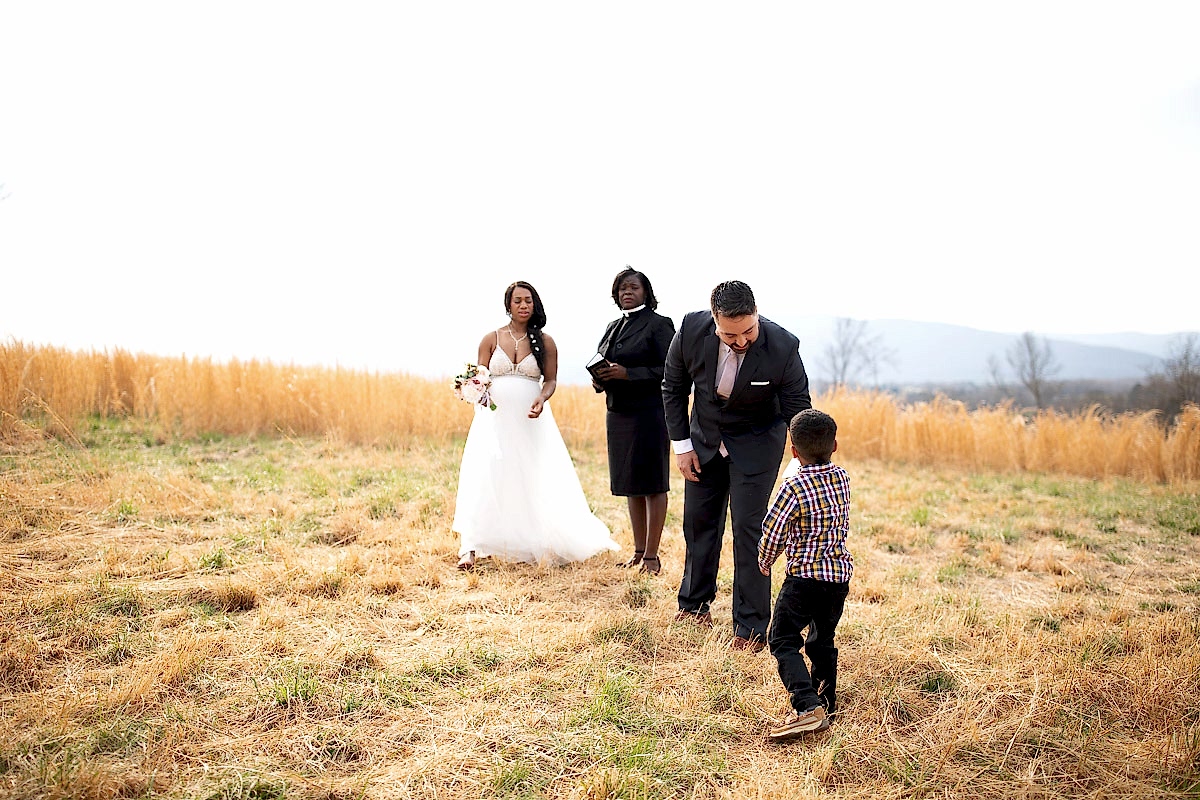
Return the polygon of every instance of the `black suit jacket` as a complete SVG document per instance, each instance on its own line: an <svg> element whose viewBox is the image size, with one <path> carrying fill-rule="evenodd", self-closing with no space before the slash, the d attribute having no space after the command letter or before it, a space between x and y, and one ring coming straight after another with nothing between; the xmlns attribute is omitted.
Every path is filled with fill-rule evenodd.
<svg viewBox="0 0 1200 800"><path fill-rule="evenodd" d="M630 316L626 324L617 332L620 323L626 321L624 316L609 323L597 349L609 360L626 368L629 380L615 380L602 383L608 409L628 413L661 405L661 384L664 372L664 362L675 331L674 324L670 318L645 308Z"/></svg>
<svg viewBox="0 0 1200 800"><path fill-rule="evenodd" d="M807 376L798 351L798 337L760 315L758 336L745 355L730 397L724 402L715 394L719 342L711 312L699 311L685 315L668 351L662 388L669 438L674 441L690 438L702 464L712 460L723 440L732 460L747 475L780 468L790 420L799 411L812 407ZM693 395L689 417L689 395Z"/></svg>

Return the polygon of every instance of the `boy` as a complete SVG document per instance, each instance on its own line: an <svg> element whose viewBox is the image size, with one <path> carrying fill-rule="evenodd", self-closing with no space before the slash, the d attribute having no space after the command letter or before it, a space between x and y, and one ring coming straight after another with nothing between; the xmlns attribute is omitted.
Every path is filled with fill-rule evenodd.
<svg viewBox="0 0 1200 800"><path fill-rule="evenodd" d="M827 728L836 706L837 651L833 635L841 617L853 569L853 559L846 545L849 523L850 500L849 477L843 468L829 461L836 448L836 423L828 414L809 408L794 415L788 430L798 470L784 479L763 522L763 532L758 545L759 571L766 576L780 552L786 552L787 574L778 595L768 634L768 643L794 711L768 733L771 740L784 740ZM811 676L805 661L805 653L812 664Z"/></svg>

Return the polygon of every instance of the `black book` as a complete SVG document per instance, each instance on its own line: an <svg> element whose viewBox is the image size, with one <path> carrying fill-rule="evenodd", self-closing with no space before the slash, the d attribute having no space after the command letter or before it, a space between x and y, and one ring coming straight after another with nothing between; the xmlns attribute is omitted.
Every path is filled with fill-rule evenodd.
<svg viewBox="0 0 1200 800"><path fill-rule="evenodd" d="M597 353L586 363L586 368L592 376L593 379L598 382L601 380L597 374L597 370L610 364L610 363L601 353Z"/></svg>

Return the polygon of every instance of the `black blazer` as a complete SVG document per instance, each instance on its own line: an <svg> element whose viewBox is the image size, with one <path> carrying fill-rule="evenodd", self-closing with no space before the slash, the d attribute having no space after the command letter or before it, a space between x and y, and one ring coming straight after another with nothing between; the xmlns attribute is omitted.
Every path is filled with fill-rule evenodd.
<svg viewBox="0 0 1200 800"><path fill-rule="evenodd" d="M631 316L616 336L618 325L626 319L622 317L609 323L598 346L598 352L609 360L626 368L629 380L616 380L604 382L600 388L606 392L607 409L630 414L648 408L656 408L662 405L661 385L667 352L675 332L673 320L645 307Z"/></svg>
<svg viewBox="0 0 1200 800"><path fill-rule="evenodd" d="M686 314L668 350L662 387L668 433L672 442L690 438L702 464L712 460L723 440L731 458L746 475L780 468L789 420L800 411L811 407L808 379L798 351L798 337L760 315L758 336L745 355L729 400L721 401L715 390L720 338L716 335L714 319L708 310ZM695 393L689 418L689 396Z"/></svg>

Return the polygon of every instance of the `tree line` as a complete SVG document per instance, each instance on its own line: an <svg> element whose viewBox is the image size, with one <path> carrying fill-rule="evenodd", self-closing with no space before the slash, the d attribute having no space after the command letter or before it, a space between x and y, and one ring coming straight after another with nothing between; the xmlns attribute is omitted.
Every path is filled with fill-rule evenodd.
<svg viewBox="0 0 1200 800"><path fill-rule="evenodd" d="M994 354L988 358L989 384L956 384L905 391L906 399L919 400L941 395L960 400L972 407L1010 403L1029 408L1070 410L1098 405L1114 412L1159 410L1168 422L1188 404L1200 404L1200 334L1184 333L1173 337L1157 367L1138 381L1060 380L1061 366L1047 338L1025 331L1001 357ZM894 362L895 354L879 334L872 334L867 321L842 318L836 319L832 338L817 362L817 377L833 389L868 386L898 394L901 387L881 385L878 378L881 367Z"/></svg>

